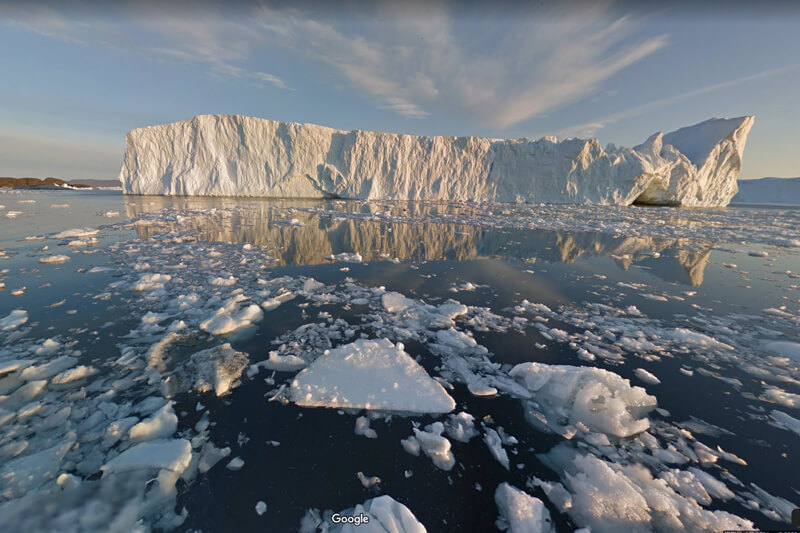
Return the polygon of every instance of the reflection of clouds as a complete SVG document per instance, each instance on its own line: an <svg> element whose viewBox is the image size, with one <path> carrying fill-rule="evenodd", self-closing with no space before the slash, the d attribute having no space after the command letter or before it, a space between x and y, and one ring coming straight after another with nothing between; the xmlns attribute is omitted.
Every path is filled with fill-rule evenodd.
<svg viewBox="0 0 800 533"><path fill-rule="evenodd" d="M660 239L649 237L623 237L593 232L489 228L472 225L434 222L420 223L394 223L362 216L402 212L405 216L431 218L440 213L469 215L484 208L441 204L370 202L331 200L290 200L176 197L129 197L126 206L127 216L134 218L170 207L193 214L159 222L158 226L136 226L140 238L149 238L153 233L176 228L195 232L205 241L246 242L271 248L280 265L313 265L327 262L326 257L343 252L359 252L366 261L384 260L396 257L401 260L466 260L489 257L529 263L541 260L550 262L571 263L582 257L611 257L625 270L635 263L644 265L658 278L700 286L711 250L689 250L686 239ZM334 215L320 217L300 209L323 207ZM290 224L291 219L300 219L302 226ZM347 218L351 212L360 213L358 218Z"/></svg>

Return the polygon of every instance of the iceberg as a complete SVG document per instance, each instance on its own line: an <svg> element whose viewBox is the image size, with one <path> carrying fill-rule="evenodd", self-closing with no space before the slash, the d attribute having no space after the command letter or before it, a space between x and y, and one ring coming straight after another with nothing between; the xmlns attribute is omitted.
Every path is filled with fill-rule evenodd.
<svg viewBox="0 0 800 533"><path fill-rule="evenodd" d="M715 118L667 134L657 133L635 148L601 146L597 139L543 137L538 140L404 135L355 130L345 131L312 124L289 123L236 115L202 115L180 122L134 129L126 135L126 151L119 178L125 195L159 195L336 198L379 200L416 200L470 202L571 203L629 205L634 203L682 206L725 206L736 193L743 150L755 117L749 116L730 119Z"/></svg>

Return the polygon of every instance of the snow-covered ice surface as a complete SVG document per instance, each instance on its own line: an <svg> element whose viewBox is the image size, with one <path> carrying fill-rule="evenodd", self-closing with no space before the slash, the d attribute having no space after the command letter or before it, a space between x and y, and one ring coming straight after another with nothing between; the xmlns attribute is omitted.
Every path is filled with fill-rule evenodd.
<svg viewBox="0 0 800 533"><path fill-rule="evenodd" d="M0 529L33 531L227 530L233 514L246 530L365 531L365 525L334 524L331 516L369 515L372 528L391 523L399 531L551 531L708 531L785 528L800 499L800 463L795 459L800 437L800 241L800 212L790 209L671 210L660 208L430 204L385 202L134 197L92 191L91 208L78 193L40 191L15 194L7 206L26 199L24 215L4 221L0 238ZM71 260L51 266L39 260L60 254Z"/></svg>
<svg viewBox="0 0 800 533"><path fill-rule="evenodd" d="M485 202L574 203L629 205L634 202L658 205L725 206L736 193L742 154L755 117L715 118L666 134L656 133L634 148L607 146L605 151L596 139L546 137L533 141L526 139L506 140L471 137L425 137L354 130L348 132L311 124L283 123L264 119L232 115L200 115L184 121L132 130L126 135L126 152L119 178L126 194L320 198Z"/></svg>

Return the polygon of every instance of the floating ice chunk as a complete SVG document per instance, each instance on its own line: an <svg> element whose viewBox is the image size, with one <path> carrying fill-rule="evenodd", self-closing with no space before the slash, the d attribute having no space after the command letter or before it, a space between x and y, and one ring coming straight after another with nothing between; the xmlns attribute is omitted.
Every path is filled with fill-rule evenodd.
<svg viewBox="0 0 800 533"><path fill-rule="evenodd" d="M415 302L401 294L396 292L390 292L385 294L381 298L382 304L385 310L390 313L395 313L400 312L415 306Z"/></svg>
<svg viewBox="0 0 800 533"><path fill-rule="evenodd" d="M764 344L764 349L769 352L780 357L783 357L791 359L797 362L800 362L800 343L788 341L772 341Z"/></svg>
<svg viewBox="0 0 800 533"><path fill-rule="evenodd" d="M464 412L449 415L447 420L444 422L445 432L452 438L460 442L466 443L472 438L480 434L474 426L474 418L471 414Z"/></svg>
<svg viewBox="0 0 800 533"><path fill-rule="evenodd" d="M289 292L284 292L272 298L267 299L261 304L262 308L266 311L270 311L275 309L285 302L294 299L296 296L296 294Z"/></svg>
<svg viewBox="0 0 800 533"><path fill-rule="evenodd" d="M654 375L648 371L642 368L638 368L634 370L635 376L642 381L649 384L656 385L661 383L659 379Z"/></svg>
<svg viewBox="0 0 800 533"><path fill-rule="evenodd" d="M76 365L77 359L70 356L61 356L46 363L29 367L23 370L20 376L23 380L29 381L38 380L46 380Z"/></svg>
<svg viewBox="0 0 800 533"><path fill-rule="evenodd" d="M142 441L149 441L166 438L172 436L177 429L178 419L173 409L171 400L148 418L138 423L131 427L129 434L130 439L135 442Z"/></svg>
<svg viewBox="0 0 800 533"><path fill-rule="evenodd" d="M54 235L53 236L54 239L63 239L91 237L99 234L99 230L91 228L77 228L75 229L65 230Z"/></svg>
<svg viewBox="0 0 800 533"><path fill-rule="evenodd" d="M653 301L665 302L669 300L664 296L645 293L646 294L641 294L642 297Z"/></svg>
<svg viewBox="0 0 800 533"><path fill-rule="evenodd" d="M698 531L745 530L755 528L750 521L723 511L709 511L702 508L694 498L677 493L664 479L653 478L648 469L639 464L623 465L602 460L591 454L582 454L564 444L539 457L555 471L560 473L564 484L571 494L573 504L567 511L576 525L589 527L593 533L615 533L621 531L640 533L655 531Z"/></svg>
<svg viewBox="0 0 800 533"><path fill-rule="evenodd" d="M212 468L220 461L230 455L231 449L227 447L221 449L216 447L210 442L205 442L198 462L198 470L201 474L207 472Z"/></svg>
<svg viewBox="0 0 800 533"><path fill-rule="evenodd" d="M97 373L97 369L91 366L79 365L79 366L66 370L53 377L51 383L54 385L67 385L87 378Z"/></svg>
<svg viewBox="0 0 800 533"><path fill-rule="evenodd" d="M47 384L47 380L36 380L25 384L18 388L8 396L0 396L0 408L10 411L14 411L34 400L43 392Z"/></svg>
<svg viewBox="0 0 800 533"><path fill-rule="evenodd" d="M255 508L256 512L259 516L262 516L267 510L267 504L263 501L258 501L256 504Z"/></svg>
<svg viewBox="0 0 800 533"><path fill-rule="evenodd" d="M20 215L24 213L20 211L9 210L11 211L6 212L5 217L8 218L15 218Z"/></svg>
<svg viewBox="0 0 800 533"><path fill-rule="evenodd" d="M733 350L733 347L704 334L693 331L683 328L675 328L675 329L664 332L664 337L668 339L683 343L692 344L698 346L705 347L718 348L728 350Z"/></svg>
<svg viewBox="0 0 800 533"><path fill-rule="evenodd" d="M218 277L210 276L208 279L208 283L215 286L231 286L235 284L238 279L232 275L226 277L222 277L216 276Z"/></svg>
<svg viewBox="0 0 800 533"><path fill-rule="evenodd" d="M438 313L446 317L451 320L454 320L456 318L467 314L469 309L466 305L451 300L447 302L442 304L437 307Z"/></svg>
<svg viewBox="0 0 800 533"><path fill-rule="evenodd" d="M64 203L66 204L50 204L49 208L69 208L70 206L71 205Z"/></svg>
<svg viewBox="0 0 800 533"><path fill-rule="evenodd" d="M42 342L43 343L34 349L34 353L39 356L48 356L53 354L59 350L62 346L61 343L51 338L49 338Z"/></svg>
<svg viewBox="0 0 800 533"><path fill-rule="evenodd" d="M568 430L561 421L566 420L573 425L581 423L594 431L618 437L628 437L646 430L651 425L645 415L656 406L656 398L647 394L643 388L631 386L629 381L612 372L600 368L553 365L531 362L515 366L509 373L534 393L531 402L536 402L531 407L535 409L537 403L546 420L538 420L542 425L560 434Z"/></svg>
<svg viewBox="0 0 800 533"><path fill-rule="evenodd" d="M38 487L57 476L63 458L74 444L74 439L67 439L67 441L41 451L14 459L4 464L0 469L0 486L2 490L1 495L7 499L21 497L29 491Z"/></svg>
<svg viewBox="0 0 800 533"><path fill-rule="evenodd" d="M224 305L220 308L209 318L200 323L200 327L205 331L214 335L224 335L255 322L260 321L263 317L263 313L260 307L254 303L241 309L240 303L244 298L241 294L227 300Z"/></svg>
<svg viewBox="0 0 800 533"><path fill-rule="evenodd" d="M241 469L245 464L244 460L239 457L235 457L230 460L226 466L226 468L233 471L237 471Z"/></svg>
<svg viewBox="0 0 800 533"><path fill-rule="evenodd" d="M147 468L158 469L163 469L182 474L190 464L192 457L191 443L184 439L170 439L145 442L131 447L109 461L101 467L103 475Z"/></svg>
<svg viewBox="0 0 800 533"><path fill-rule="evenodd" d="M426 529L406 506L386 494L363 502L351 509L347 509L334 514L331 518L331 523L323 525L318 513L307 514L303 521L305 529L301 527L301 531L315 531L319 525L328 526L325 530L330 533L426 533ZM359 517L364 514L365 520L356 525L351 517ZM333 523L334 517L346 519L338 523Z"/></svg>
<svg viewBox="0 0 800 533"><path fill-rule="evenodd" d="M249 361L247 354L234 350L228 342L216 347L201 351L192 355L190 360L195 369L195 378L194 389L200 392L206 392L213 390L217 396L222 396L228 393L238 382Z"/></svg>
<svg viewBox="0 0 800 533"><path fill-rule="evenodd" d="M54 255L46 256L39 258L39 263L50 264L60 264L69 261L70 257L66 255L60 254L62 255Z"/></svg>
<svg viewBox="0 0 800 533"><path fill-rule="evenodd" d="M256 368L265 368L280 371L297 371L307 366L306 361L299 357L292 354L282 355L275 351L270 351L269 354L268 359L251 365L251 369ZM248 370L248 374L250 374L250 370Z"/></svg>
<svg viewBox="0 0 800 533"><path fill-rule="evenodd" d="M376 476L366 476L363 472L359 471L356 476L359 480L364 488L368 489L380 485L381 481L380 477Z"/></svg>
<svg viewBox="0 0 800 533"><path fill-rule="evenodd" d="M788 392L775 387L767 387L760 399L787 407L800 409L800 395Z"/></svg>
<svg viewBox="0 0 800 533"><path fill-rule="evenodd" d="M164 289L167 282L171 280L172 276L168 274L152 273L144 273L139 275L139 279L131 286L131 290L136 291L151 291L159 289Z"/></svg>
<svg viewBox="0 0 800 533"><path fill-rule="evenodd" d="M764 258L769 256L768 252L761 250L752 250L754 251L749 251L747 252L749 256L754 257Z"/></svg>
<svg viewBox="0 0 800 533"><path fill-rule="evenodd" d="M451 444L449 440L441 435L444 430L444 425L440 422L435 422L425 427L425 431L413 428L415 440L422 452L430 458L436 467L449 472L455 464L455 459L451 451Z"/></svg>
<svg viewBox="0 0 800 533"><path fill-rule="evenodd" d="M360 416L356 418L354 431L356 435L363 436L372 439L376 439L378 436L376 431L370 427L370 421L368 417Z"/></svg>
<svg viewBox="0 0 800 533"><path fill-rule="evenodd" d="M771 418L781 427L793 432L799 436L800 436L800 420L797 419L781 411L776 410L772 410L770 414Z"/></svg>
<svg viewBox="0 0 800 533"><path fill-rule="evenodd" d="M22 309L16 309L0 320L0 331L9 331L15 329L28 321L28 315L26 310Z"/></svg>
<svg viewBox="0 0 800 533"><path fill-rule="evenodd" d="M497 431L491 428L485 428L484 441L493 457L507 470L510 468L509 456L503 447L501 438Z"/></svg>
<svg viewBox="0 0 800 533"><path fill-rule="evenodd" d="M503 521L497 526L501 529L507 529L512 533L550 533L555 531L549 512L542 501L505 482L499 485L495 492L495 501Z"/></svg>
<svg viewBox="0 0 800 533"><path fill-rule="evenodd" d="M363 258L359 253L349 253L344 252L337 254L328 256L325 258L331 261L349 262L358 263L362 262Z"/></svg>
<svg viewBox="0 0 800 533"><path fill-rule="evenodd" d="M404 351L402 343L396 345L387 339L375 340L360 339L354 342L328 351L296 376L291 385L291 399L299 405L390 410L420 413L447 413L455 407L455 403L441 385L430 377L425 370Z"/></svg>
<svg viewBox="0 0 800 533"><path fill-rule="evenodd" d="M117 211L109 210L102 213L102 216L109 218L117 217L121 214Z"/></svg>
<svg viewBox="0 0 800 533"><path fill-rule="evenodd" d="M0 377L2 377L6 374L27 368L29 366L34 363L34 360L26 359L13 359L11 360L7 360L0 362Z"/></svg>

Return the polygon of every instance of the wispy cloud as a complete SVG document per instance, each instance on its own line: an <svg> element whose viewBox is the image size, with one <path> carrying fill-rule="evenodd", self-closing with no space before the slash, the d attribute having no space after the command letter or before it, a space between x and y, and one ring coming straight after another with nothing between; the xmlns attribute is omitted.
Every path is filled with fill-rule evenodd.
<svg viewBox="0 0 800 533"><path fill-rule="evenodd" d="M262 32L244 18L237 16L225 18L219 11L200 4L194 9L185 5L175 10L154 4L130 3L90 11L77 9L75 5L39 4L23 2L7 4L0 1L0 21L11 23L46 36L90 46L101 46L146 56L159 60L175 60L193 62L208 65L210 73L218 77L247 79L282 89L291 89L284 80L273 74L252 69L249 65L258 60L258 48L263 45Z"/></svg>
<svg viewBox="0 0 800 533"><path fill-rule="evenodd" d="M556 134L560 136L568 136L589 137L594 136L596 132L611 124L630 118L642 115L694 97L718 91L764 78L780 75L800 69L800 62L782 67L765 70L757 73L734 79L698 88L673 96L638 105L587 123L575 125L563 129Z"/></svg>
<svg viewBox="0 0 800 533"><path fill-rule="evenodd" d="M195 8L185 4L175 11L152 4L124 4L90 19L66 16L56 8L21 3L19 8L0 8L6 19L46 35L88 44L101 43L167 61L187 61L208 65L211 74L229 79L249 80L281 89L290 89L285 80L258 67L260 59L290 52L319 71L318 80L331 86L344 85L366 96L376 106L410 118L424 118L437 112L466 117L500 130L588 97L618 72L666 46L667 36L634 37L639 24L633 17L616 15L608 1L582 4L580 10L560 8L555 4L522 13L489 7L465 8L438 1L408 10L390 2L348 11L348 3L336 11L312 14L295 8L247 7L229 13L208 4Z"/></svg>
<svg viewBox="0 0 800 533"><path fill-rule="evenodd" d="M504 128L586 97L609 77L667 45L666 35L636 40L629 39L637 23L629 17L612 17L607 5L585 8L592 12L539 11L518 21L509 12L459 15L450 12L445 4L437 4L423 13L385 12L392 6L382 6L375 15L362 16L358 22L346 24L314 20L295 10L262 9L262 27L274 36L274 41L328 66L354 88L374 98L379 106L409 117L425 117L433 110L471 116L490 126Z"/></svg>

